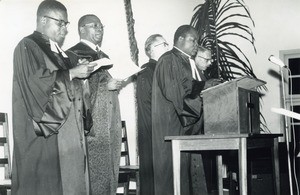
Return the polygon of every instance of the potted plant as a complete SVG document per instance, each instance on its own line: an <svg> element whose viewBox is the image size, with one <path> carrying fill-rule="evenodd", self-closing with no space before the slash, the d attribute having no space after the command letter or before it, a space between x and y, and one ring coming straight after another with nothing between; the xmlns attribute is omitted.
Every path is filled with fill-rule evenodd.
<svg viewBox="0 0 300 195"><path fill-rule="evenodd" d="M255 24L246 5L243 0L205 0L205 2L195 7L195 12L191 20L191 25L195 27L199 34L199 44L211 50L213 60L212 64L206 73L210 78L221 78L225 80L231 80L244 75L248 75L254 78L257 78L254 72L250 61L245 53L238 45L241 41L245 41L252 45L254 51L256 54L256 50L254 42L255 40L251 27L255 27ZM264 117L260 114L262 120L261 124L263 128L261 128L262 131L267 130ZM259 90L267 90L266 86L262 86ZM238 41L236 44L233 40Z"/></svg>
<svg viewBox="0 0 300 195"><path fill-rule="evenodd" d="M248 9L242 0L206 0L204 3L197 6L191 21L191 25L195 27L200 35L199 44L208 48L212 51L213 64L209 70L210 75L213 77L221 77L226 80L230 80L242 75L249 75L256 78L250 62L244 52L240 49L238 45L227 39L230 38L239 38L248 42L252 45L255 52L256 50L254 43L254 37L251 28L248 24L244 24L237 21L242 19L245 23L250 21L254 28L255 25Z"/></svg>

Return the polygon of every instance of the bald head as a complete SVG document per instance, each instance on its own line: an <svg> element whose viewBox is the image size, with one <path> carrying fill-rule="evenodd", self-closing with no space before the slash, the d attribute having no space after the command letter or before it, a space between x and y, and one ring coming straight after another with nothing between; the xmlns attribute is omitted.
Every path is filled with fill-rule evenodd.
<svg viewBox="0 0 300 195"><path fill-rule="evenodd" d="M81 17L78 22L78 31L81 39L84 39L89 41L95 44L100 46L102 42L103 34L104 27L100 20L96 15L92 14L88 14Z"/></svg>
<svg viewBox="0 0 300 195"><path fill-rule="evenodd" d="M100 20L96 15L92 14L88 14L83 16L79 19L78 24L78 31L80 27L82 27L87 24L94 22L95 20L100 21Z"/></svg>

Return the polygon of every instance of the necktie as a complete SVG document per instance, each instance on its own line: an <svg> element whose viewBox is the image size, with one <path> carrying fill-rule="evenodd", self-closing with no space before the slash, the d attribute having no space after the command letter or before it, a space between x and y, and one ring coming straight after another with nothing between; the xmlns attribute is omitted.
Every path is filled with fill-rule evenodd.
<svg viewBox="0 0 300 195"><path fill-rule="evenodd" d="M96 47L97 55L99 59L107 57L105 58L108 58L108 56L103 53L97 45Z"/></svg>
<svg viewBox="0 0 300 195"><path fill-rule="evenodd" d="M100 59L102 57L101 54L100 50L98 46L96 46L96 50L98 58Z"/></svg>
<svg viewBox="0 0 300 195"><path fill-rule="evenodd" d="M101 52L100 51L99 47L97 45L96 48L97 53Z"/></svg>
<svg viewBox="0 0 300 195"><path fill-rule="evenodd" d="M202 81L206 81L207 79L203 71L200 71L199 74Z"/></svg>

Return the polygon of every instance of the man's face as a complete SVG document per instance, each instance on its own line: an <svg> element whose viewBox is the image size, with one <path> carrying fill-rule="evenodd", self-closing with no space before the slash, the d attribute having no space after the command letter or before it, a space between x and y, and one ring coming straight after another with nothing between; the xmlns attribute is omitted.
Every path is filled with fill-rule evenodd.
<svg viewBox="0 0 300 195"><path fill-rule="evenodd" d="M198 51L196 56L195 59L195 63L198 68L203 71L207 69L211 64L212 61L211 56L211 52L207 51L204 52Z"/></svg>
<svg viewBox="0 0 300 195"><path fill-rule="evenodd" d="M180 49L186 53L187 54L191 56L195 55L197 53L198 47L197 40L198 42L198 36L196 31L194 30L192 30L188 33L187 33L185 37L179 37L180 41L179 49Z"/></svg>
<svg viewBox="0 0 300 195"><path fill-rule="evenodd" d="M59 44L58 45L62 46L66 36L68 32L67 29L68 22L68 17L66 12L64 11L52 11L45 15L44 18L45 22L44 24L43 33L48 36L51 40L56 42Z"/></svg>
<svg viewBox="0 0 300 195"><path fill-rule="evenodd" d="M103 33L104 27L99 18L92 16L89 19L89 23L88 23L81 27L81 37L97 45L101 46L103 37Z"/></svg>
<svg viewBox="0 0 300 195"><path fill-rule="evenodd" d="M157 60L158 60L159 57L163 54L169 50L169 45L163 37L156 37L156 38L155 42L152 43L151 48L151 58Z"/></svg>

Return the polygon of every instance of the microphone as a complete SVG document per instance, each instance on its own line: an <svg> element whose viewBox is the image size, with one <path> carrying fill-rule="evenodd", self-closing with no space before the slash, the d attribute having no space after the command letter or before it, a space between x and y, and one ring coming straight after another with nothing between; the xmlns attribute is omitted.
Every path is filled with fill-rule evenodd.
<svg viewBox="0 0 300 195"><path fill-rule="evenodd" d="M270 55L270 58L269 56L268 60L276 65L280 66L282 68L287 68L287 66L279 59L275 57L273 56L275 55Z"/></svg>

